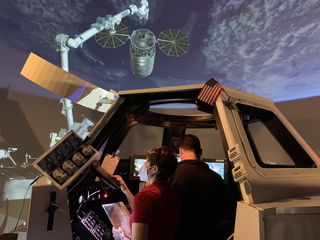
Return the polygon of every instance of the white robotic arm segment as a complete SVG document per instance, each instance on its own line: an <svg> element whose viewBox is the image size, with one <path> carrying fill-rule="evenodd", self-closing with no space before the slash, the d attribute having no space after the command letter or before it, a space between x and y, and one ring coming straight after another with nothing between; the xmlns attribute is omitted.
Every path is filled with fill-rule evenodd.
<svg viewBox="0 0 320 240"><path fill-rule="evenodd" d="M67 34L58 34L55 39L60 48L66 48L70 47L73 48L77 48L83 44L86 41L97 34L99 32L105 29L110 29L114 30L115 25L120 23L125 16L136 14L141 18L148 19L149 7L148 0L141 0L141 5L139 9L136 5L130 5L128 9L121 12L113 16L101 17L97 17L97 22L92 24L90 29L82 33L74 38L70 38Z"/></svg>
<svg viewBox="0 0 320 240"><path fill-rule="evenodd" d="M131 10L131 15L136 14L134 13L138 12L138 7L135 5L133 4L129 6L130 12Z"/></svg>
<svg viewBox="0 0 320 240"><path fill-rule="evenodd" d="M61 48L63 47L68 48L67 43L67 39L68 41L69 36L65 34L57 34L55 38L55 41L59 46Z"/></svg>
<svg viewBox="0 0 320 240"><path fill-rule="evenodd" d="M141 0L141 6L138 10L138 13L137 13L140 19L144 19L148 20L149 9L149 5L147 0Z"/></svg>
<svg viewBox="0 0 320 240"><path fill-rule="evenodd" d="M61 112L62 114L66 116L67 120L68 128L68 130L70 130L72 125L73 125L74 121L73 119L73 115L72 110L73 106L72 102L68 99L64 98L60 100L60 104L61 102L63 105Z"/></svg>
<svg viewBox="0 0 320 240"><path fill-rule="evenodd" d="M9 158L14 165L17 166L17 164L11 156L10 154L11 152L15 152L19 149L18 148L10 147L7 149L0 149L0 159L2 159Z"/></svg>
<svg viewBox="0 0 320 240"><path fill-rule="evenodd" d="M91 28L84 32L74 38L70 38L66 35L64 35L68 37L67 40L63 40L66 42L66 46L69 47L73 48L77 48L83 44L83 43L89 39L94 36L103 29L99 30L95 27L91 27Z"/></svg>

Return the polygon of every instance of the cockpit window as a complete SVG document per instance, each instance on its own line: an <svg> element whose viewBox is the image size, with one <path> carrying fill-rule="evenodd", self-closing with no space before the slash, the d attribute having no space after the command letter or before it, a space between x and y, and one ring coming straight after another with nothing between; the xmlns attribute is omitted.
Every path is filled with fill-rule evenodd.
<svg viewBox="0 0 320 240"><path fill-rule="evenodd" d="M150 110L151 112L160 113L164 113L168 115L183 116L204 116L208 115L208 114L198 110L196 104L192 103L168 103L164 104L150 105Z"/></svg>
<svg viewBox="0 0 320 240"><path fill-rule="evenodd" d="M162 141L163 129L162 127L149 126L140 124L137 124L131 128L128 134L120 146L119 149L120 150L119 157L123 159L127 159L129 155L133 154L146 154L149 149L152 148L162 145Z"/></svg>
<svg viewBox="0 0 320 240"><path fill-rule="evenodd" d="M259 121L253 121L247 124L247 130L251 136L252 142L257 150L259 154L260 160L266 165L278 165L291 166L295 166L294 162L285 150L281 145L264 124L262 121L258 120Z"/></svg>
<svg viewBox="0 0 320 240"><path fill-rule="evenodd" d="M214 128L202 128L204 129L196 128L188 128L190 129L186 129L186 134L192 134L196 136L200 139L201 143L201 146L203 151L202 158L215 159L224 159L225 157L225 152L219 130Z"/></svg>
<svg viewBox="0 0 320 240"><path fill-rule="evenodd" d="M165 109L197 109L197 107L195 103L160 103L162 104L158 104L152 105L151 104L150 109L160 109L158 108Z"/></svg>
<svg viewBox="0 0 320 240"><path fill-rule="evenodd" d="M268 168L291 167L305 168L316 167L313 161L307 153L279 119L273 112L263 109L242 104L237 104L240 111L244 127L254 154L257 161L260 166Z"/></svg>

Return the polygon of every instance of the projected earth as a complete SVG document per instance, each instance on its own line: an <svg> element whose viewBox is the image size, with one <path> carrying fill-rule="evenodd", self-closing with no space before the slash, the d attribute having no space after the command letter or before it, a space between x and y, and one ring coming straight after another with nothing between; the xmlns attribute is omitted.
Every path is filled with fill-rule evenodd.
<svg viewBox="0 0 320 240"><path fill-rule="evenodd" d="M206 162L206 163L212 171L216 172L217 173L224 179L224 162Z"/></svg>
<svg viewBox="0 0 320 240"><path fill-rule="evenodd" d="M222 84L270 98L276 101L316 96L320 94L320 27L319 22L320 0L276 0L260 1L238 0L204 0L200 1L170 0L151 0L150 5L150 20L145 23L133 16L122 20L131 33L134 29L145 28L150 29L157 37L160 32L169 28L179 29L187 35L191 45L188 53L180 58L168 57L157 49L154 71L150 77L138 78L131 73L128 43L117 49L103 49L92 39L86 42L82 49L70 50L70 71L75 74L103 88L119 90L138 88L159 87L186 84L203 83L212 76L216 77ZM54 39L57 33L64 33L73 36L79 34L88 29L98 16L113 15L125 9L132 3L140 5L139 1L117 0L86 0L76 1L70 0L60 1L38 0L2 0L0 4L0 50L5 53L0 58L3 69L0 74L0 84L21 91L36 93L31 85L18 75L29 52L31 51L59 66L59 60Z"/></svg>

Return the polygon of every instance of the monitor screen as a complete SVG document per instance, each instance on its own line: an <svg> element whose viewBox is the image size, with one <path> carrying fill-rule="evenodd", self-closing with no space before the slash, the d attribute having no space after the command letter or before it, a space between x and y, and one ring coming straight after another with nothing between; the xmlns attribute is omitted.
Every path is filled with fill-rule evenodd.
<svg viewBox="0 0 320 240"><path fill-rule="evenodd" d="M141 167L146 161L146 155L141 155L134 154L130 155L130 179L133 180L139 180L139 171ZM225 171L225 167L224 160L216 160L206 159L202 159L209 167L210 169L218 174L224 179ZM182 160L181 159L177 154L177 158L178 162Z"/></svg>
<svg viewBox="0 0 320 240"><path fill-rule="evenodd" d="M215 161L217 162L211 162L205 161L205 162L209 167L211 170L217 173L224 179L224 172L225 168L223 160L222 162L218 161L220 162Z"/></svg>
<svg viewBox="0 0 320 240"><path fill-rule="evenodd" d="M130 179L133 180L139 180L139 171L141 167L146 161L146 155L140 155L132 154L130 157Z"/></svg>

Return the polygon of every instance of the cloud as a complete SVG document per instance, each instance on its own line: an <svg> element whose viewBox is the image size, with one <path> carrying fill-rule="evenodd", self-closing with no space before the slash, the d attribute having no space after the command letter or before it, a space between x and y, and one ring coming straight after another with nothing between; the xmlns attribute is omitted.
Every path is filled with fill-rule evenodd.
<svg viewBox="0 0 320 240"><path fill-rule="evenodd" d="M206 58L206 69L218 69L226 74L222 82L227 81L231 86L275 99L285 97L290 98L290 92L294 83L303 81L298 77L304 76L302 79L308 79L308 84L302 85L294 91L309 92L308 89L316 86L320 75L318 70L320 63L319 55L320 51L320 27L317 19L320 14L319 1L287 0L271 0L269 1L213 1L213 7L211 11L212 20L208 27L208 37L204 44L202 51Z"/></svg>
<svg viewBox="0 0 320 240"><path fill-rule="evenodd" d="M56 47L54 40L56 34L65 32L68 33L79 33L79 27L84 18L87 4L92 0L74 1L70 0L58 1L21 0L10 0L10 4L8 1L0 1L0 13L1 27L7 26L7 32L4 36L8 37L9 40L12 40L20 45L34 43L36 38L37 46L34 47L44 46L52 48Z"/></svg>
<svg viewBox="0 0 320 240"><path fill-rule="evenodd" d="M90 61L95 64L99 64L103 66L105 65L103 61L95 54L91 51L88 50L84 48L79 52L89 61Z"/></svg>
<svg viewBox="0 0 320 240"><path fill-rule="evenodd" d="M193 34L194 28L195 26L199 16L198 15L196 11L192 11L186 23L181 29L181 31L185 34L190 38L192 37L192 32Z"/></svg>

